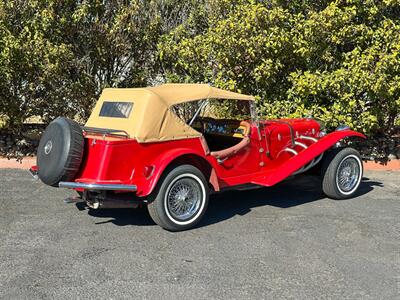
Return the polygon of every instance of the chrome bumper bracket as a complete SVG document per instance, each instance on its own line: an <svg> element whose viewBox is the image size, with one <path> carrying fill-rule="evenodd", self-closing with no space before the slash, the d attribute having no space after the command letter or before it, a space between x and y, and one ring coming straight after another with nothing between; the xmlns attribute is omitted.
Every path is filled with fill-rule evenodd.
<svg viewBox="0 0 400 300"><path fill-rule="evenodd" d="M35 180L38 180L39 179L38 175L38 171L37 170L33 170L31 167L28 171Z"/></svg>

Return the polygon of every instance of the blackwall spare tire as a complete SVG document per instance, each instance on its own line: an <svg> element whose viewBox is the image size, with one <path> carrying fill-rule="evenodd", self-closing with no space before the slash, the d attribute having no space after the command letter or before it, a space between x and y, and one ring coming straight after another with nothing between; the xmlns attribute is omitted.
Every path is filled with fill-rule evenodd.
<svg viewBox="0 0 400 300"><path fill-rule="evenodd" d="M42 135L37 152L38 177L46 184L57 188L60 181L72 181L77 173L81 165L84 147L84 139L81 127L77 122L66 118L60 117L50 123Z"/></svg>

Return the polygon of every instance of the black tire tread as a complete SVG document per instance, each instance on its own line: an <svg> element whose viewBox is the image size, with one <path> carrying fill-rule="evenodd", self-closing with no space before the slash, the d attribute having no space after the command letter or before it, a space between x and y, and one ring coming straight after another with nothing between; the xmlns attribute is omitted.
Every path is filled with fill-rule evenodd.
<svg viewBox="0 0 400 300"><path fill-rule="evenodd" d="M321 169L322 185L322 189L325 195L330 198L338 200L345 199L352 197L354 193L347 195L342 194L338 189L336 185L336 174L337 168L340 162L345 157L352 154L355 155L361 159L359 152L353 148L347 147L345 148L336 148L326 153L325 157L323 161ZM361 177L363 173L363 169L361 169Z"/></svg>
<svg viewBox="0 0 400 300"><path fill-rule="evenodd" d="M51 176L46 175L45 178L41 177L40 171L41 167L39 166L39 177L47 184L54 187L58 187L59 181L72 181L75 177L80 168L83 156L84 150L84 139L82 130L79 124L72 120L65 118L59 117L51 123L50 122L49 126L57 126L52 124L53 122L64 128L69 136L69 142L65 142L64 149L67 149L66 159L63 164L57 172ZM38 150L43 151L40 144ZM39 151L38 153L38 159L39 157Z"/></svg>
<svg viewBox="0 0 400 300"><path fill-rule="evenodd" d="M78 123L74 121L69 119L65 119L68 123L71 128L71 144L67 162L62 173L59 178L55 186L58 186L58 182L63 181L69 181L73 180L80 167L82 159L84 146L84 139L81 127Z"/></svg>
<svg viewBox="0 0 400 300"><path fill-rule="evenodd" d="M158 225L164 228L165 228L166 225L164 223L161 219L155 206L153 203L155 202L153 201L147 205L148 211L153 221Z"/></svg>

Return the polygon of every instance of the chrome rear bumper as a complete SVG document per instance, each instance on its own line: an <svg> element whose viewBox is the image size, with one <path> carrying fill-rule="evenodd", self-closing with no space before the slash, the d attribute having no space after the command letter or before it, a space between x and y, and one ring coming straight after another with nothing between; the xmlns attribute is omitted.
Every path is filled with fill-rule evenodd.
<svg viewBox="0 0 400 300"><path fill-rule="evenodd" d="M69 182L59 182L59 187L62 188L76 189L93 190L108 190L129 191L136 191L138 186L134 185L114 184L93 184L89 183Z"/></svg>

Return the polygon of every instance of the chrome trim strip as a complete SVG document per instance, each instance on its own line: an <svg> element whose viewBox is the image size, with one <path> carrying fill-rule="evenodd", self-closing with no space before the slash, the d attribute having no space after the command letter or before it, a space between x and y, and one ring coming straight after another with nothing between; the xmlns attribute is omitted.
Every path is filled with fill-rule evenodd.
<svg viewBox="0 0 400 300"><path fill-rule="evenodd" d="M128 133L124 130L109 129L92 127L86 127L84 126L80 128L85 132L89 134L92 133L98 134L102 134L103 136L107 135L111 135L116 136L125 137L129 138L130 137ZM118 134L121 133L123 134Z"/></svg>
<svg viewBox="0 0 400 300"><path fill-rule="evenodd" d="M303 149L307 149L308 147L303 143L295 141L295 145L302 147Z"/></svg>
<svg viewBox="0 0 400 300"><path fill-rule="evenodd" d="M69 182L60 182L59 185L60 188L76 189L81 188L79 189L92 190L110 190L129 191L136 191L138 186L134 185L114 184L95 184L89 183Z"/></svg>
<svg viewBox="0 0 400 300"><path fill-rule="evenodd" d="M318 139L312 137L306 136L302 136L302 134L299 138L301 139L308 140L315 142L319 141L318 140Z"/></svg>
<svg viewBox="0 0 400 300"><path fill-rule="evenodd" d="M296 155L299 153L293 149L289 148L285 148L285 149L282 150L288 152L289 152L295 155Z"/></svg>

